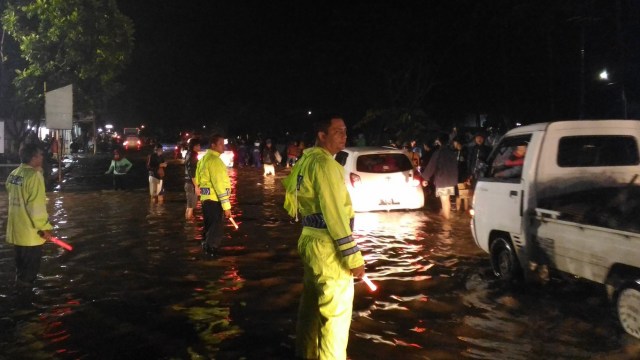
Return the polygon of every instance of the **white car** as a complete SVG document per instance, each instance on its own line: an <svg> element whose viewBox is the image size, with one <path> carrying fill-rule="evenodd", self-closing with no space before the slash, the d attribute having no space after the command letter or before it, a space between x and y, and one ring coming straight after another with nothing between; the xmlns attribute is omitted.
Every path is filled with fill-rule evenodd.
<svg viewBox="0 0 640 360"><path fill-rule="evenodd" d="M348 147L336 154L335 159L344 166L345 183L352 199L354 211L360 212L382 210L411 209L418 209L424 207L424 195L421 183L422 179L420 173L415 169L406 153L401 150L383 147Z"/></svg>
<svg viewBox="0 0 640 360"><path fill-rule="evenodd" d="M234 159L235 155L234 153L230 148L228 144L228 140L226 139L224 140L225 146L225 150L220 156L221 159L228 168L232 168L234 165ZM201 149L198 154L198 160L202 159L202 158L206 153L208 146L207 144L203 144L202 146L201 144Z"/></svg>

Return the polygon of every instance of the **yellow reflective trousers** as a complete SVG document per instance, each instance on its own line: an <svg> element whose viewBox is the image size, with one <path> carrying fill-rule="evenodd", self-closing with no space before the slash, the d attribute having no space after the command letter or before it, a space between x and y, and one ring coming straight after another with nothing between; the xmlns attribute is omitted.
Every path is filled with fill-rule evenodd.
<svg viewBox="0 0 640 360"><path fill-rule="evenodd" d="M329 234L328 230L304 227L298 242L298 250L304 265L303 290L298 313L296 345L296 356L306 359L346 359L346 349L348 343L354 293L354 283L349 269L345 269L336 246L335 242Z"/></svg>

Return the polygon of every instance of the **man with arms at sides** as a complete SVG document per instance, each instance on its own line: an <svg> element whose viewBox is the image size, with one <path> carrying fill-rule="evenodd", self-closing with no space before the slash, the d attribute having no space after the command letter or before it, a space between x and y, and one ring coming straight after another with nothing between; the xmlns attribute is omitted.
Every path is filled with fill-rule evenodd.
<svg viewBox="0 0 640 360"><path fill-rule="evenodd" d="M197 198L199 194L199 190L196 185L195 179L198 160L198 153L201 147L199 138L193 138L189 140L188 147L188 151L185 157L186 158L184 164L185 168L184 177L185 184L184 187L187 203L185 213L185 219L189 220L193 218L193 212L197 202Z"/></svg>
<svg viewBox="0 0 640 360"><path fill-rule="evenodd" d="M224 150L224 136L215 133L210 139L210 147L202 159L197 162L195 184L200 190L200 196L204 221L204 230L202 246L204 252L208 255L214 256L218 254L222 242L223 232L223 219L231 217L231 208L230 199L231 183L228 175L226 166L220 157Z"/></svg>
<svg viewBox="0 0 640 360"><path fill-rule="evenodd" d="M329 116L316 124L316 146L305 150L302 156L294 166L291 173L284 181L286 191L285 208L291 216L301 213L303 229L298 241L298 250L304 266L303 291L300 302L296 333L296 356L305 359L346 359L346 351L349 335L354 293L353 278L362 278L365 274L364 259L352 235L352 230L354 214L350 197L344 183L342 166L332 157L345 147L347 138L344 120L339 116Z"/></svg>
<svg viewBox="0 0 640 360"><path fill-rule="evenodd" d="M40 268L43 245L46 239L50 239L52 226L48 219L46 203L44 178L42 174L43 152L36 144L25 144L19 151L21 163L17 169L13 170L7 179L6 184L8 195L8 213L6 241L15 246L16 280L16 286L31 286L35 281ZM37 233L41 232L42 236Z"/></svg>

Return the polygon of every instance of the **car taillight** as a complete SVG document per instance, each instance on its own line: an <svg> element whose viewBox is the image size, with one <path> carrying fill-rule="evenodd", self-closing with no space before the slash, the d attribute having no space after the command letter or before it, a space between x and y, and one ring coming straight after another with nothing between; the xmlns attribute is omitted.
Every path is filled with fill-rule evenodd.
<svg viewBox="0 0 640 360"><path fill-rule="evenodd" d="M351 184L354 188L359 184L361 184L361 179L359 175L353 173L349 173L351 174L349 175Z"/></svg>
<svg viewBox="0 0 640 360"><path fill-rule="evenodd" d="M139 139L137 142L137 145L141 145L141 141Z"/></svg>
<svg viewBox="0 0 640 360"><path fill-rule="evenodd" d="M411 185L414 186L421 186L422 180L423 180L422 177L418 171L414 171L413 176L411 181Z"/></svg>

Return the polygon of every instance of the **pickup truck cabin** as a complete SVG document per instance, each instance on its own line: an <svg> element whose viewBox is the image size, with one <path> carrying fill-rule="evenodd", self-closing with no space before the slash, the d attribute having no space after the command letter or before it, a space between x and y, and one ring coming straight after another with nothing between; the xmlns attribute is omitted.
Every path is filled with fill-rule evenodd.
<svg viewBox="0 0 640 360"><path fill-rule="evenodd" d="M530 269L540 266L564 272L606 285L610 297L616 304L621 323L629 334L640 337L640 120L581 120L546 123L519 127L508 132L489 156L483 176L478 179L474 193L471 227L474 238L479 247L488 252L496 275L507 280L516 279L528 274Z"/></svg>

